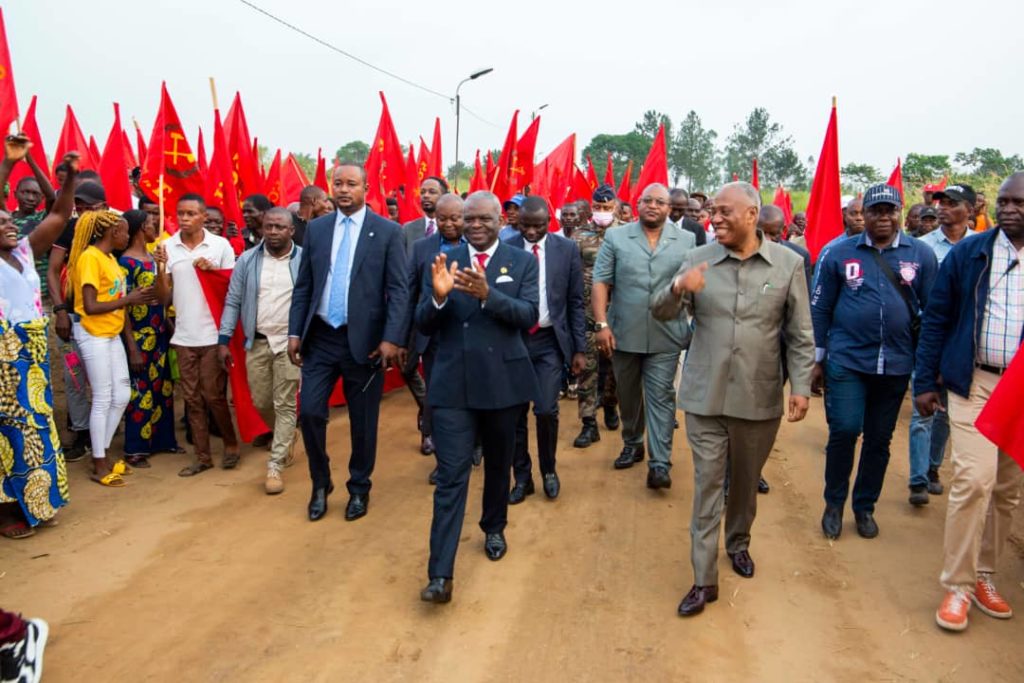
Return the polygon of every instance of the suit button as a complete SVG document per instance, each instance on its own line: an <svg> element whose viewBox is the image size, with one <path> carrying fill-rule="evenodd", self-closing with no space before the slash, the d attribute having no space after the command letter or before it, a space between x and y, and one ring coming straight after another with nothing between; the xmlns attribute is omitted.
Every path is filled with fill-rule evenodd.
<svg viewBox="0 0 1024 683"><path fill-rule="evenodd" d="M464 322L463 324L464 328L468 328L469 327L469 323L468 322Z"/></svg>

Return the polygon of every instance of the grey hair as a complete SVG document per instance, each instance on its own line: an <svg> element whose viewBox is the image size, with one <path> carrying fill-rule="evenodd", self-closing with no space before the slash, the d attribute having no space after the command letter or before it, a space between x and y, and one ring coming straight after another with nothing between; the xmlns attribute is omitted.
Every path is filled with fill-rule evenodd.
<svg viewBox="0 0 1024 683"><path fill-rule="evenodd" d="M495 215L500 217L501 213L501 203L497 196L491 192L484 190L480 190L470 194L466 199L466 204L468 204L472 201L485 201L490 202L493 206L493 211Z"/></svg>
<svg viewBox="0 0 1024 683"><path fill-rule="evenodd" d="M670 194L670 191L668 187L661 183L651 183L644 188L641 194L645 195L653 189L660 189L665 190L666 194Z"/></svg>
<svg viewBox="0 0 1024 683"><path fill-rule="evenodd" d="M723 185L720 192L730 189L737 189L741 191L751 203L760 211L761 203L761 199L759 191L753 185L748 182L742 181L735 181Z"/></svg>

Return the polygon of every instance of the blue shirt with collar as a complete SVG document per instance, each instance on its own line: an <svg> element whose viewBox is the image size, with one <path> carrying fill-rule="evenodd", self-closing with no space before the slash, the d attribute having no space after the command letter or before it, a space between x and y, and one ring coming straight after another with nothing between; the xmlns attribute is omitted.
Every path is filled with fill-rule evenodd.
<svg viewBox="0 0 1024 683"><path fill-rule="evenodd" d="M459 241L453 244L447 241L438 231L436 238L439 240L439 249L440 253L448 254L448 253L461 246L468 243L464 235L459 237Z"/></svg>
<svg viewBox="0 0 1024 683"><path fill-rule="evenodd" d="M499 241L505 242L521 233L518 227L507 223L499 232Z"/></svg>
<svg viewBox="0 0 1024 683"><path fill-rule="evenodd" d="M339 209L336 213L336 221L331 246L330 261L331 267L326 279L322 296L317 308L317 314L326 322L329 318L330 302L333 278L338 249L343 237L343 226L346 216ZM353 263L358 240L367 212L365 205L349 217L348 229L350 234L349 245L349 264ZM351 266L348 275L351 282Z"/></svg>
<svg viewBox="0 0 1024 683"><path fill-rule="evenodd" d="M811 304L816 346L816 360L820 362L826 358L845 368L866 374L909 375L913 369L915 348L911 328L912 317L904 300L869 250L876 249L866 232L832 245L819 261ZM919 313L924 307L938 268L934 252L918 240L898 233L892 244L881 251L881 256L896 275L901 285L909 287Z"/></svg>
<svg viewBox="0 0 1024 683"><path fill-rule="evenodd" d="M941 226L917 239L932 248L940 265L956 243L949 240ZM961 240L970 234L970 230L966 230Z"/></svg>

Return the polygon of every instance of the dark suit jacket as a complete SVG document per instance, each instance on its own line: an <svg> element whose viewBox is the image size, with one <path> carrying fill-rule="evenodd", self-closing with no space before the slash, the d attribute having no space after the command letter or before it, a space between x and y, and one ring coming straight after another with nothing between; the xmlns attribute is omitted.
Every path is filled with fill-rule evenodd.
<svg viewBox="0 0 1024 683"><path fill-rule="evenodd" d="M787 240L782 240L778 243L784 246L795 252L803 258L804 262L804 268L807 281L808 291L811 291L813 268L809 252L801 246L794 244Z"/></svg>
<svg viewBox="0 0 1024 683"><path fill-rule="evenodd" d="M403 240L407 255L412 253L414 243L425 236L426 221L425 217L421 217L412 221L406 223L402 226Z"/></svg>
<svg viewBox="0 0 1024 683"><path fill-rule="evenodd" d="M680 223L681 228L694 234L696 241L695 246L701 246L707 244L707 234L703 227L700 223L689 218L684 217Z"/></svg>
<svg viewBox="0 0 1024 683"><path fill-rule="evenodd" d="M475 298L454 289L440 310L434 303L431 278L426 278L415 316L417 326L424 335L437 335L438 349L428 388L428 400L433 407L492 410L511 407L534 400L538 392L537 381L523 336L536 322L538 317L538 266L533 255L499 242L497 249L487 265L486 276L490 291L485 305ZM460 268L466 266L470 259L468 245L448 253L448 262L457 261Z"/></svg>
<svg viewBox="0 0 1024 683"><path fill-rule="evenodd" d="M402 347L406 341L406 315L408 300L406 261L400 226L374 213L368 208L358 239L351 268L348 295L348 341L354 357L369 364L368 356L384 340ZM289 335L302 337L304 349L306 338L323 294L327 276L330 270L332 241L337 215L336 211L311 221L307 227L303 259L295 282L289 319Z"/></svg>
<svg viewBox="0 0 1024 683"><path fill-rule="evenodd" d="M549 233L545 242L545 282L549 315L564 361L568 363L574 353L586 353L586 340L585 335L586 315L583 294L582 260L578 246L574 241ZM506 244L522 249L532 256L531 248L521 234L508 240Z"/></svg>
<svg viewBox="0 0 1024 683"><path fill-rule="evenodd" d="M406 319L406 323L410 330L410 337L409 350L418 354L423 354L429 344L430 337L424 334L412 323L415 316L415 311L423 290L425 281L428 286L431 279L431 267L435 257L440 251L440 241L438 236L434 235L430 239L420 238L413 244L408 261L408 281L409 296Z"/></svg>

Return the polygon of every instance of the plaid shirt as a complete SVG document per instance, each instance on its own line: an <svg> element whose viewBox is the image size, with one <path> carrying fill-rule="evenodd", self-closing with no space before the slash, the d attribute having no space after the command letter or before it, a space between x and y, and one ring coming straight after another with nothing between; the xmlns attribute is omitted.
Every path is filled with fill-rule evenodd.
<svg viewBox="0 0 1024 683"><path fill-rule="evenodd" d="M1024 249L1017 251L1001 229L994 245L992 263L989 279L989 295L986 302L977 359L978 363L1001 368L1008 367L1018 348L1024 326L1024 263Z"/></svg>

